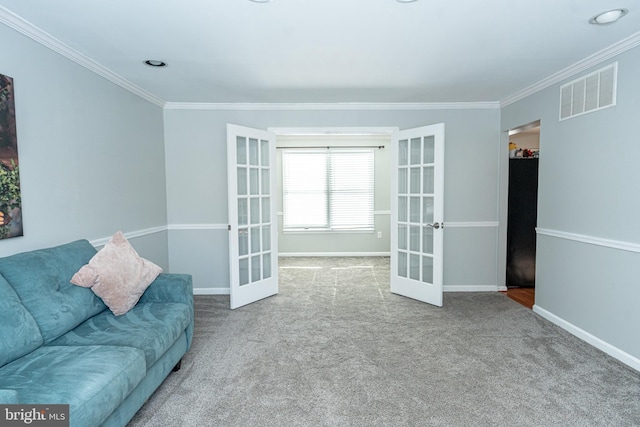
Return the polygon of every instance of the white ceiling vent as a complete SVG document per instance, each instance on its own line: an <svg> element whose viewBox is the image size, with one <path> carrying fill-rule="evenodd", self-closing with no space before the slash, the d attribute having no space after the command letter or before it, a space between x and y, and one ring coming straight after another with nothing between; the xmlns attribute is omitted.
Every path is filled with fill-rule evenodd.
<svg viewBox="0 0 640 427"><path fill-rule="evenodd" d="M616 104L617 68L617 61L599 70L563 85L560 89L561 94L560 101L560 120L564 120L577 116L613 106Z"/></svg>

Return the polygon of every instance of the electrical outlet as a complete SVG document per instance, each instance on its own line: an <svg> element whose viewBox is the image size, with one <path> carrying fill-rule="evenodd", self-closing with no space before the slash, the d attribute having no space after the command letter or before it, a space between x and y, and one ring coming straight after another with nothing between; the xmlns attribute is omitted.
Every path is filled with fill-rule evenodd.
<svg viewBox="0 0 640 427"><path fill-rule="evenodd" d="M383 232L379 231L377 233L377 238L380 239L382 238L382 233Z"/></svg>

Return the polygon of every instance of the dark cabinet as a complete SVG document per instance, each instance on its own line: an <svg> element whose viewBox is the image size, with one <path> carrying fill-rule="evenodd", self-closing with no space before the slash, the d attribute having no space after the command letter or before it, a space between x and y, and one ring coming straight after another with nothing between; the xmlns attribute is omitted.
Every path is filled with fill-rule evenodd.
<svg viewBox="0 0 640 427"><path fill-rule="evenodd" d="M507 287L535 287L536 234L535 229L537 222L538 167L538 158L528 158L526 159L509 159L508 221L507 232L507 264L506 281Z"/></svg>

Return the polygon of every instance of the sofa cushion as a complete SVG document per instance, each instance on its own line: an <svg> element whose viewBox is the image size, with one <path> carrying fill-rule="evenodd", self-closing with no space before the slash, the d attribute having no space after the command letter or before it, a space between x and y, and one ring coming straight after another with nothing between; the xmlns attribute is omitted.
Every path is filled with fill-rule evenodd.
<svg viewBox="0 0 640 427"><path fill-rule="evenodd" d="M150 261L140 257L121 232L117 232L95 256L72 277L71 282L76 285L92 289L95 294L100 297L103 301L115 315L122 315L132 308L138 301L145 290L163 270Z"/></svg>
<svg viewBox="0 0 640 427"><path fill-rule="evenodd" d="M17 404L19 403L18 398L17 391L8 389L0 389L0 404Z"/></svg>
<svg viewBox="0 0 640 427"><path fill-rule="evenodd" d="M50 344L57 346L104 345L127 346L138 348L144 351L147 367L151 366L170 348L191 322L191 311L188 305L181 303L140 303L124 315L116 317L108 311L101 313L85 322Z"/></svg>
<svg viewBox="0 0 640 427"><path fill-rule="evenodd" d="M75 286L70 283L71 277L96 254L96 250L88 241L82 240L63 245L14 255L0 259L0 274L9 282L37 323L45 343L49 342L70 330L90 317L106 309L105 305L91 290Z"/></svg>
<svg viewBox="0 0 640 427"><path fill-rule="evenodd" d="M6 280L0 275L0 366L1 366L19 357L32 351L43 344L43 339L35 320L22 304L18 296Z"/></svg>
<svg viewBox="0 0 640 427"><path fill-rule="evenodd" d="M44 346L0 368L0 389L16 390L19 403L30 404L70 404L70 422L76 426L96 426L101 424L121 403L145 376L146 370L143 351L128 347L95 346L67 347Z"/></svg>

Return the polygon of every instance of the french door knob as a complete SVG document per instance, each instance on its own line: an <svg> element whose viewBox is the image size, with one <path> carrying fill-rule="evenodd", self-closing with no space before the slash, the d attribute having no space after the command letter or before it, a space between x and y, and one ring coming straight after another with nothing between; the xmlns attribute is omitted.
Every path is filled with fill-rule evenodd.
<svg viewBox="0 0 640 427"><path fill-rule="evenodd" d="M437 222L436 222L432 224L425 224L425 226L430 227L434 229L438 229L440 228L440 224Z"/></svg>

